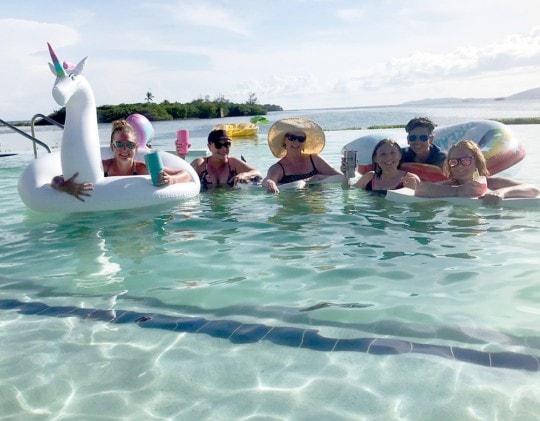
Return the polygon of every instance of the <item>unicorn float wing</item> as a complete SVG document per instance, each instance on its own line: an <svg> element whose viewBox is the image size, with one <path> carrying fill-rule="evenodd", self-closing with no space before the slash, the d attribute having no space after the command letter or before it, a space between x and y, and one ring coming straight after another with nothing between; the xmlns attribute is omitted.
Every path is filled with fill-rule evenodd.
<svg viewBox="0 0 540 421"><path fill-rule="evenodd" d="M83 59L74 67L64 62L64 66L61 65L50 44L47 43L53 64L49 63L50 68L56 78L52 92L53 97L58 104L66 107L66 118L61 147L61 160L62 172L65 179L69 178L78 172L77 183L88 182L95 183L104 177L102 165L95 99L91 88L87 80L82 74L87 58Z"/></svg>

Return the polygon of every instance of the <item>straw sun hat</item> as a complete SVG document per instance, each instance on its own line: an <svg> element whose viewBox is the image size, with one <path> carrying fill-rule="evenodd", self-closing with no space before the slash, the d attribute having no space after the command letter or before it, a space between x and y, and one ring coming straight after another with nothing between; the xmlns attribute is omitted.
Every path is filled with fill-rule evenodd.
<svg viewBox="0 0 540 421"><path fill-rule="evenodd" d="M316 123L310 120L302 118L287 118L275 122L271 127L268 133L268 145L273 155L277 158L281 158L286 155L285 142L285 134L292 132L304 132L306 135L306 140L303 145L303 153L308 154L318 154L324 149L325 143L325 136L321 127Z"/></svg>

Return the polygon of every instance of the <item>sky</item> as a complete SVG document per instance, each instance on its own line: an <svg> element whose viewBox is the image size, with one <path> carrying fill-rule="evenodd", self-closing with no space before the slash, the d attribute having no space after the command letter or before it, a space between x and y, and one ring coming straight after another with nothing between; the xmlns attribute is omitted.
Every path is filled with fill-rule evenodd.
<svg viewBox="0 0 540 421"><path fill-rule="evenodd" d="M245 103L253 92L259 104L278 104L286 110L299 109L389 105L427 98L491 98L510 95L540 86L540 0L182 0L94 1L24 0L3 3L0 21L0 82L0 120L28 120L36 113L48 114L60 108L53 100L51 90L55 79L47 65L51 60L45 43L50 42L59 58L76 64L85 57L89 57L84 72L93 89L97 105L143 102L150 91L155 101L186 102L202 98L215 99L222 96L233 102Z"/></svg>

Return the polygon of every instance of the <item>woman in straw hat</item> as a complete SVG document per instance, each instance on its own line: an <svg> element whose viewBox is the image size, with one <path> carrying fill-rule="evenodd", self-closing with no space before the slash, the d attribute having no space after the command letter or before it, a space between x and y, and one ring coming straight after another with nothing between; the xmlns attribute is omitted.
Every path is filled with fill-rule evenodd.
<svg viewBox="0 0 540 421"><path fill-rule="evenodd" d="M273 193L279 193L278 185L303 180L320 180L332 175L340 175L341 173L330 166L319 154L323 150L325 143L325 136L321 127L316 123L310 120L302 118L287 118L275 122L268 132L268 144L273 155L280 160L269 168L267 175L262 184L267 191Z"/></svg>

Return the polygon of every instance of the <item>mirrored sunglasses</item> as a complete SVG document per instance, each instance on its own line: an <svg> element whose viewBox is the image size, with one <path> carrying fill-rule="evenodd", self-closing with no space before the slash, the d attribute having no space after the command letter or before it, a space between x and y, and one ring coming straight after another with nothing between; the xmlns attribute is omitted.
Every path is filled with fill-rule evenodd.
<svg viewBox="0 0 540 421"><path fill-rule="evenodd" d="M451 168L453 168L460 164L463 166L470 166L472 162L473 158L471 157L462 157L460 158L454 159L450 159L449 158L448 163Z"/></svg>
<svg viewBox="0 0 540 421"><path fill-rule="evenodd" d="M121 149L125 147L130 150L134 150L136 146L136 143L132 142L116 141L113 142L114 146L118 149Z"/></svg>
<svg viewBox="0 0 540 421"><path fill-rule="evenodd" d="M410 142L415 142L413 141L419 140L423 142L427 142L429 140L430 136L430 135L423 134L421 135L416 135L412 134L414 135L409 135L407 136L407 140Z"/></svg>
<svg viewBox="0 0 540 421"><path fill-rule="evenodd" d="M231 146L231 142L214 142L214 147L215 145L216 149L221 149L223 147L230 148Z"/></svg>
<svg viewBox="0 0 540 421"><path fill-rule="evenodd" d="M306 140L306 136L304 135L296 135L289 133L288 133L284 136L290 141L297 141L300 143L304 143Z"/></svg>

